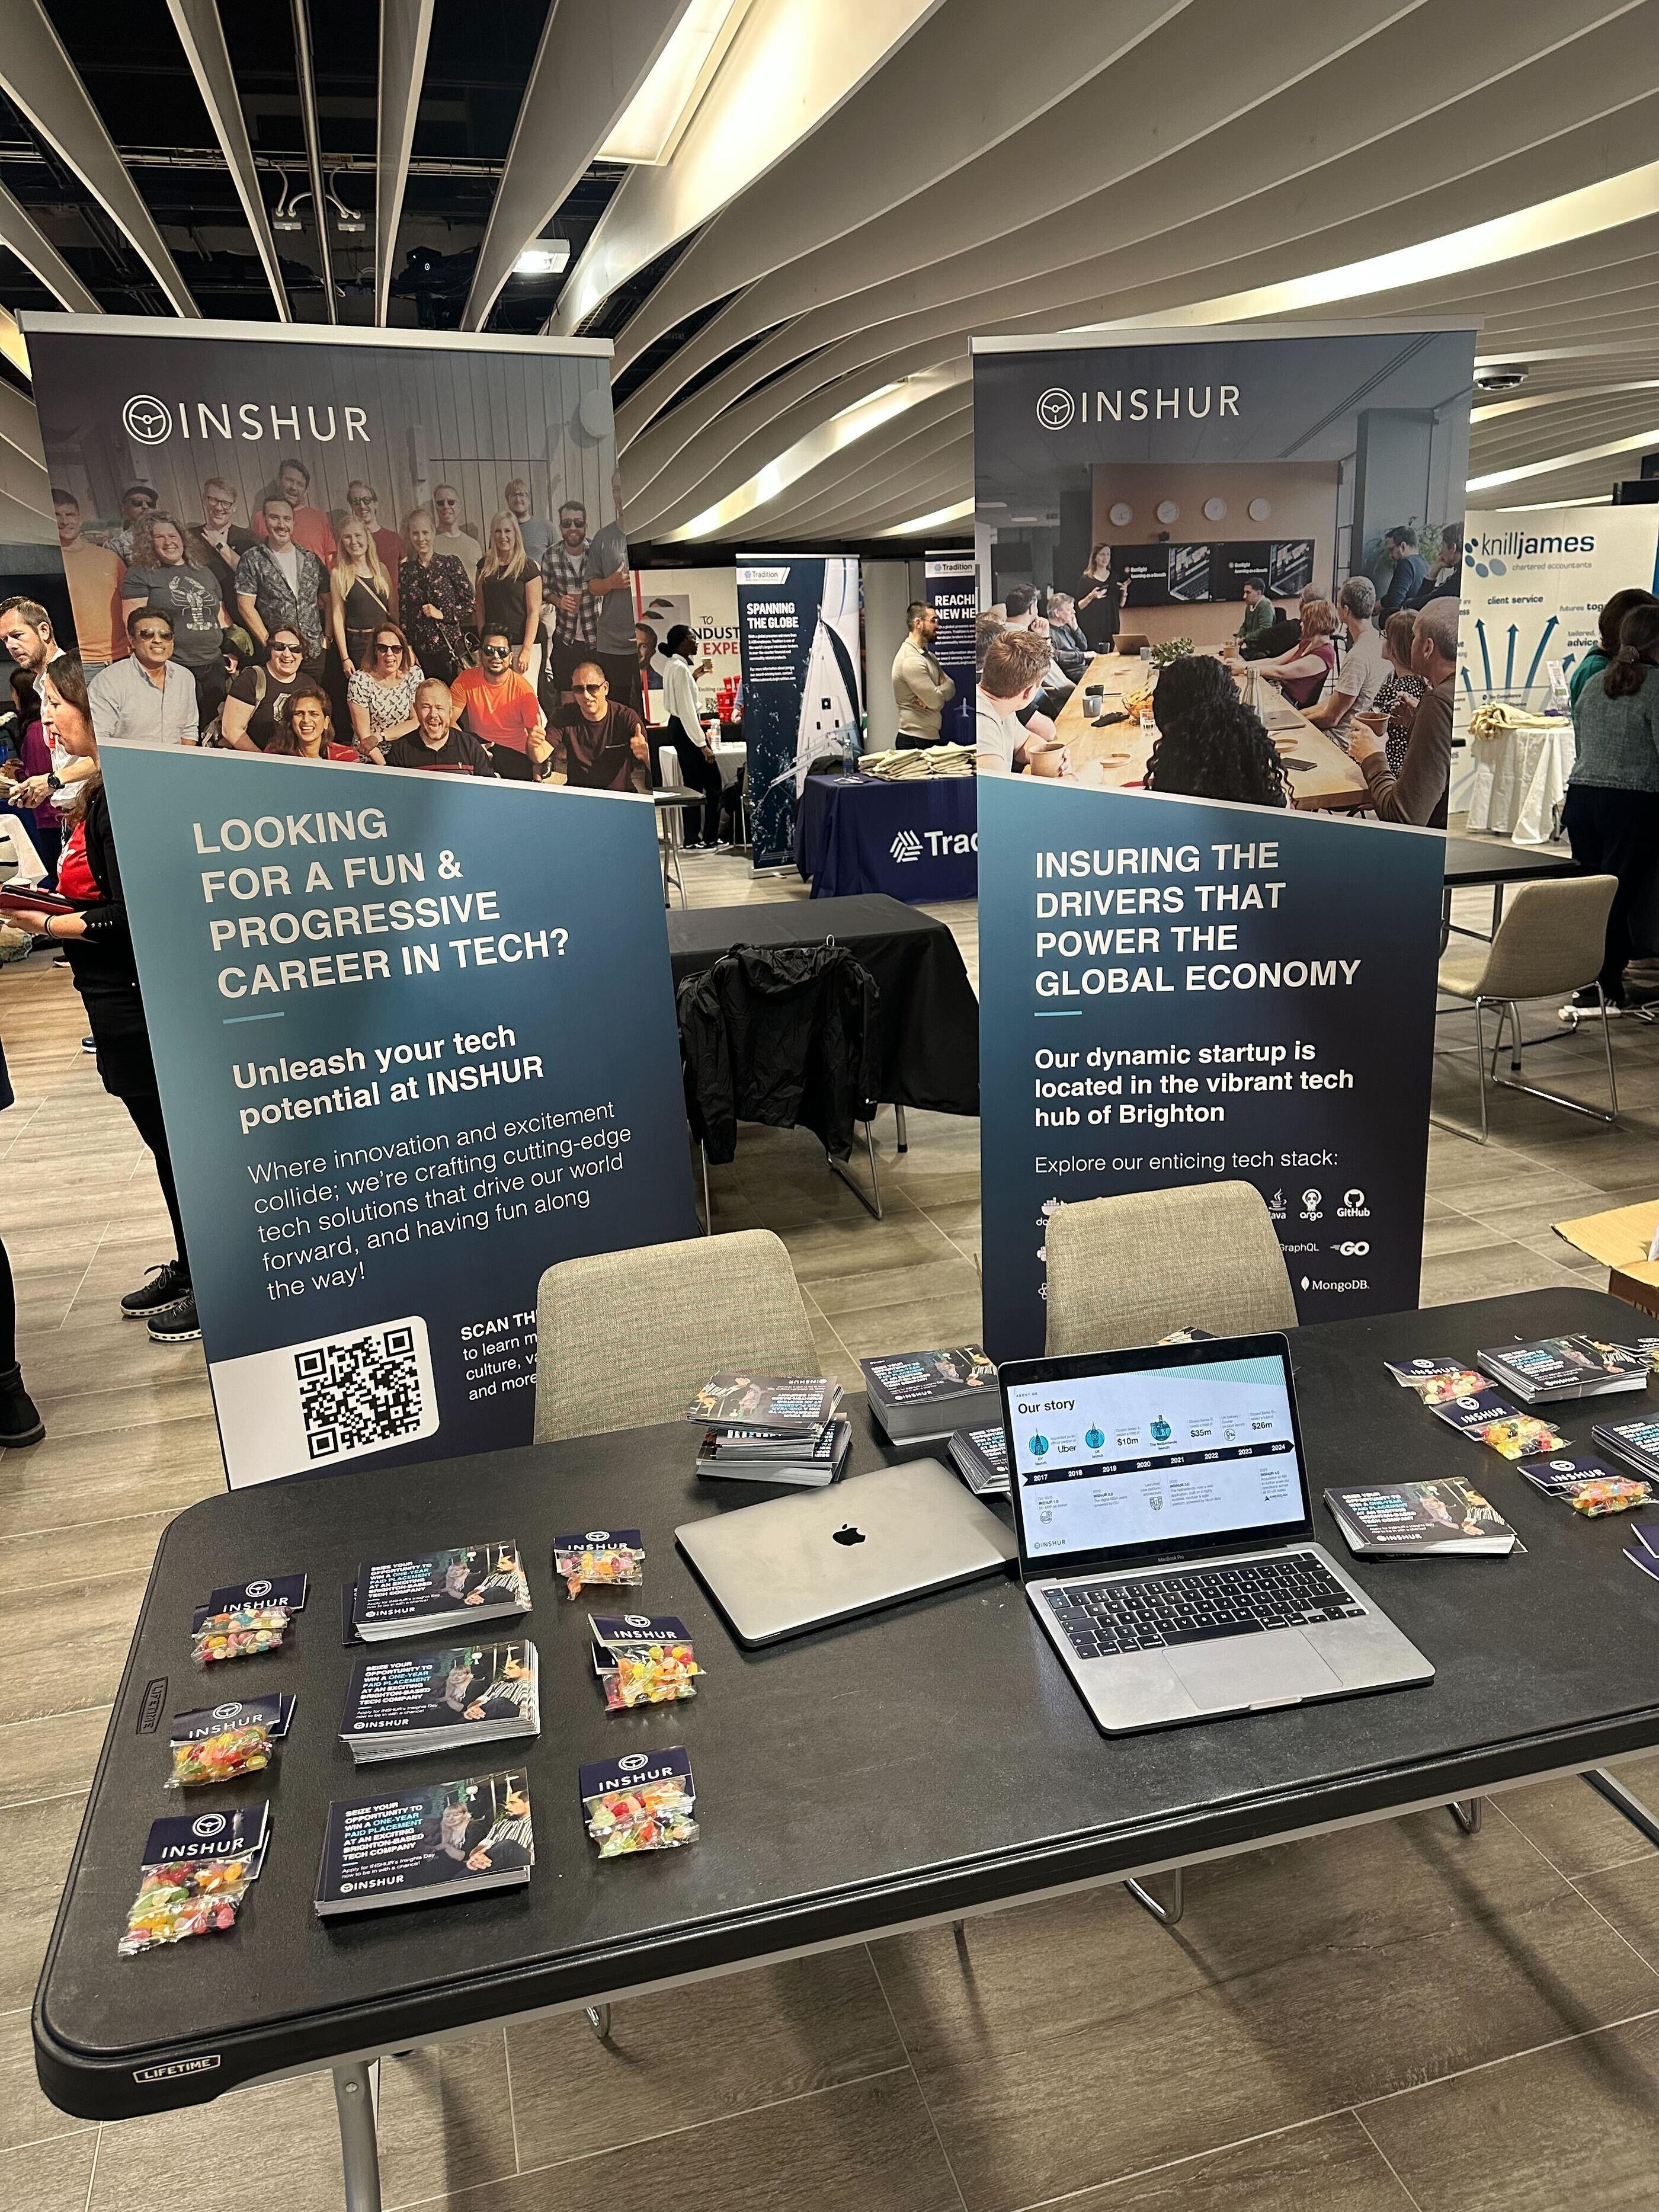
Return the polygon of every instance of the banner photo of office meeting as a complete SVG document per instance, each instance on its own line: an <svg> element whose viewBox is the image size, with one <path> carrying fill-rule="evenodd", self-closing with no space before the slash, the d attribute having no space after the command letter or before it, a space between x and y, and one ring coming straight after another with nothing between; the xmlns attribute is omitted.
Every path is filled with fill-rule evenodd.
<svg viewBox="0 0 1659 2212"><path fill-rule="evenodd" d="M100 754L120 844L124 888L171 1148L215 1407L231 1487L359 1464L395 1465L528 1443L534 1418L538 1279L560 1260L693 1236L696 1230L653 808L641 799L575 792L520 793L487 781L200 750L112 745Z"/></svg>
<svg viewBox="0 0 1659 2212"><path fill-rule="evenodd" d="M863 704L860 562L847 556L752 555L741 557L736 571L749 794L753 811L752 866L757 870L785 865L792 856L799 790L814 760L854 758L861 751Z"/></svg>
<svg viewBox="0 0 1659 2212"><path fill-rule="evenodd" d="M1468 329L1336 330L1285 326L1127 333L1121 338L974 341L975 519L982 608L976 723L981 773L1022 772L1085 787L1148 789L1443 828L1447 813L1474 342Z"/></svg>
<svg viewBox="0 0 1659 2212"><path fill-rule="evenodd" d="M325 757L617 790L648 787L634 592L621 511L605 342L542 339L31 314L26 320L43 446L94 725L103 738L177 742L191 732L233 750L293 750L289 713L296 696L314 700L325 719ZM416 708L421 685L438 685L449 735L433 710L424 730Z"/></svg>

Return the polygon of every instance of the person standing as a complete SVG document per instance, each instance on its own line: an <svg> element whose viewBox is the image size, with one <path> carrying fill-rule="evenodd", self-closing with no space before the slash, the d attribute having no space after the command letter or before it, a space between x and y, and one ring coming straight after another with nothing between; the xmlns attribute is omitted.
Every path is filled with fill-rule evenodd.
<svg viewBox="0 0 1659 2212"><path fill-rule="evenodd" d="M45 1438L46 1425L23 1382L15 1347L16 1311L15 1286L9 1257L3 1242L0 1240L0 1449L25 1448ZM0 1112L15 1103L15 1095L5 1062L3 1047L0 1045Z"/></svg>
<svg viewBox="0 0 1659 2212"><path fill-rule="evenodd" d="M191 562L212 574L218 581L228 620L235 619L235 573L241 554L256 542L253 532L234 526L231 520L238 498L236 489L222 477L210 476L201 486L203 520L186 536L187 557Z"/></svg>
<svg viewBox="0 0 1659 2212"><path fill-rule="evenodd" d="M573 787L626 793L649 789L649 750L641 720L629 704L611 702L605 670L595 659L579 664L574 672L574 705L562 716L558 729L567 783Z"/></svg>
<svg viewBox="0 0 1659 2212"><path fill-rule="evenodd" d="M1425 692L1415 708L1402 765L1397 775L1389 770L1383 738L1363 723L1353 725L1349 752L1365 776L1370 805L1380 819L1443 829L1447 820L1458 618L1458 603L1443 598L1417 612L1412 642L1412 672L1423 681Z"/></svg>
<svg viewBox="0 0 1659 2212"><path fill-rule="evenodd" d="M1091 653L1113 652L1128 586L1127 580L1114 580L1109 544L1096 544L1073 598L1077 619Z"/></svg>
<svg viewBox="0 0 1659 2212"><path fill-rule="evenodd" d="M276 481L254 521L255 534L263 538L270 535L265 509L270 497L278 497L288 504L292 513L289 538L295 544L314 555L326 569L335 557L336 544L333 528L326 511L308 502L311 472L296 457L289 457L279 463Z"/></svg>
<svg viewBox="0 0 1659 2212"><path fill-rule="evenodd" d="M470 658L469 633L475 606L475 577L454 556L436 551L435 519L428 509L416 508L405 520L403 534L409 550L400 567L398 580L399 623L424 671L451 683Z"/></svg>
<svg viewBox="0 0 1659 2212"><path fill-rule="evenodd" d="M54 890L63 833L61 811L53 804L54 763L41 717L37 686L22 668L14 667L9 678L15 711L17 775L6 791L6 804L15 811L45 868L41 888ZM45 797L34 805L25 804L23 792L30 784L38 784Z"/></svg>
<svg viewBox="0 0 1659 2212"><path fill-rule="evenodd" d="M129 658L112 664L94 678L88 693L99 743L126 742L153 745L195 744L199 738L200 720L194 677L175 659L173 621L165 610L143 604L128 616L128 634L132 650ZM64 781L89 780L96 773L95 753L77 756L80 772L63 771Z"/></svg>
<svg viewBox="0 0 1659 2212"><path fill-rule="evenodd" d="M416 696L416 730L395 740L387 750L386 766L401 769L416 769L480 776L495 775L489 749L468 732L455 726L453 702L448 686L436 679L427 679L420 685Z"/></svg>
<svg viewBox="0 0 1659 2212"><path fill-rule="evenodd" d="M91 532L95 542L115 552L124 563L131 562L133 531L136 526L159 507L159 496L151 485L138 483L128 486L120 497L118 524Z"/></svg>
<svg viewBox="0 0 1659 2212"><path fill-rule="evenodd" d="M538 567L555 534L552 523L532 514L528 483L524 477L515 477L508 481L502 488L502 507L514 517L526 555Z"/></svg>
<svg viewBox="0 0 1659 2212"><path fill-rule="evenodd" d="M146 1319L152 1340L172 1344L200 1337L185 1243L123 892L88 690L79 664L64 658L42 681L42 710L58 743L73 757L88 763L92 772L77 787L70 830L59 868L59 890L76 903L73 915L19 914L18 924L64 944L94 1042L98 1071L106 1091L121 1101L153 1158L174 1237L175 1255L119 1301L125 1316ZM140 628L166 618L146 612L136 618Z"/></svg>
<svg viewBox="0 0 1659 2212"><path fill-rule="evenodd" d="M74 613L76 635L82 650L82 666L93 673L127 650L120 602L125 568L121 557L106 547L96 545L84 535L80 502L71 492L54 487L52 495L59 547Z"/></svg>
<svg viewBox="0 0 1659 2212"><path fill-rule="evenodd" d="M1586 873L1613 875L1619 885L1608 915L1604 957L1598 981L1610 1012L1623 1012L1628 1006L1624 970L1636 951L1631 925L1645 902L1659 850L1659 604L1633 607L1620 624L1616 652L1608 665L1581 691L1575 716L1577 757L1568 783L1563 819L1575 864ZM1581 990L1561 1012L1568 1022L1598 1003L1594 988ZM1435 602L1419 616L1419 629L1442 603Z"/></svg>
<svg viewBox="0 0 1659 2212"><path fill-rule="evenodd" d="M1415 529L1408 526L1397 526L1385 533L1384 550L1394 568L1380 605L1383 618L1402 608L1414 607L1416 595L1425 581L1426 569L1418 550L1418 538Z"/></svg>
<svg viewBox="0 0 1659 2212"><path fill-rule="evenodd" d="M897 714L900 749L929 748L941 741L942 708L956 697L955 681L944 672L932 649L939 627L936 611L922 602L911 602L907 610L907 635L892 663L891 679Z"/></svg>
<svg viewBox="0 0 1659 2212"><path fill-rule="evenodd" d="M221 706L225 689L222 632L229 626L217 578L212 572L187 561L184 532L171 516L158 512L134 528L132 560L122 585L123 618L130 624L132 615L142 609L169 616L172 623L174 661L194 678L199 726L204 727Z"/></svg>
<svg viewBox="0 0 1659 2212"><path fill-rule="evenodd" d="M1592 677L1601 673L1618 654L1621 627L1626 616L1639 607L1655 605L1655 594L1640 587L1627 587L1612 594L1603 605L1598 616L1598 641L1573 667L1569 682L1569 696L1575 715L1579 696Z"/></svg>
<svg viewBox="0 0 1659 2212"><path fill-rule="evenodd" d="M445 483L435 487L432 504L436 526L434 552L458 559L471 583L475 578L484 551L477 532L461 519L460 495L455 486Z"/></svg>
<svg viewBox="0 0 1659 2212"><path fill-rule="evenodd" d="M503 629L514 643L513 665L517 673L536 686L540 672L540 648L538 641L543 605L543 579L539 568L529 560L514 516L503 509L490 519L489 548L478 568L474 615L481 638L489 629Z"/></svg>
<svg viewBox="0 0 1659 2212"><path fill-rule="evenodd" d="M27 597L15 596L0 603L0 641L14 664L29 674L38 683L41 674L59 658L67 658L56 640L52 620L44 606Z"/></svg>
<svg viewBox="0 0 1659 2212"><path fill-rule="evenodd" d="M396 618L392 586L368 525L354 514L342 522L337 536L337 557L330 574L330 628L347 684L357 672L373 667L372 638L378 626Z"/></svg>
<svg viewBox="0 0 1659 2212"><path fill-rule="evenodd" d="M614 518L593 533L586 554L586 589L595 604L594 655L605 677L610 699L637 712L642 705L634 634L635 614L629 550L622 514L622 484L619 472L613 472L611 482Z"/></svg>
<svg viewBox="0 0 1659 2212"><path fill-rule="evenodd" d="M550 546L542 563L544 601L549 609L551 634L550 684L564 704L572 699L571 680L577 661L591 657L595 648L598 605L587 586L586 507L580 501L569 501L561 505L558 515L559 538Z"/></svg>
<svg viewBox="0 0 1659 2212"><path fill-rule="evenodd" d="M356 479L348 486L349 514L367 529L381 565L390 577L397 576L405 549L398 532L380 524L378 493L366 480Z"/></svg>
<svg viewBox="0 0 1659 2212"><path fill-rule="evenodd" d="M663 711L685 784L704 794L699 835L686 837L685 850L718 849L722 778L713 749L703 735L694 668L699 649L698 635L689 625L680 624L672 627L655 665L663 684Z"/></svg>
<svg viewBox="0 0 1659 2212"><path fill-rule="evenodd" d="M294 625L305 642L310 675L321 676L326 642L323 610L328 599L329 576L322 558L295 538L295 512L287 495L272 493L264 501L260 517L264 529L261 542L245 551L239 562L235 586L237 605L242 623L259 647L264 645L277 623Z"/></svg>
<svg viewBox="0 0 1659 2212"><path fill-rule="evenodd" d="M536 690L513 665L514 637L503 625L486 624L482 636L479 667L464 669L454 680L451 696L463 728L488 749L495 775L507 780L535 781L550 750L545 741L545 719Z"/></svg>

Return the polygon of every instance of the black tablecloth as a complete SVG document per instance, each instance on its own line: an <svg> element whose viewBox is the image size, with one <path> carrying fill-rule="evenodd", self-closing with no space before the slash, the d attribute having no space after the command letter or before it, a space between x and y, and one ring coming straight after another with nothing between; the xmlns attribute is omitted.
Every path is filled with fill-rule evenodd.
<svg viewBox="0 0 1659 2212"><path fill-rule="evenodd" d="M881 894L816 900L809 908L794 902L763 902L669 913L667 922L674 984L705 970L733 945L817 945L830 940L850 949L878 984L883 1102L975 1117L979 1113L978 1006L954 939L945 925Z"/></svg>

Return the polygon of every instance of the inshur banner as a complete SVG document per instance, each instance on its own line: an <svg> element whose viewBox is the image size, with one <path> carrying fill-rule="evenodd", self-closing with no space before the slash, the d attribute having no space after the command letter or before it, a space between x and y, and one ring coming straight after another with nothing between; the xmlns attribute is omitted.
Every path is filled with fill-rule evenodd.
<svg viewBox="0 0 1659 2212"><path fill-rule="evenodd" d="M1418 1297L1474 343L1468 331L1294 328L1128 332L1120 339L975 342L976 523L982 601L1004 625L987 643L975 704L979 781L985 1343L999 1360L1042 1349L1048 1224L1057 1205L1135 1191L1247 1180L1267 1204L1304 1320L1413 1306Z"/></svg>
<svg viewBox="0 0 1659 2212"><path fill-rule="evenodd" d="M859 562L854 557L789 555L742 556L736 572L749 797L753 816L752 865L756 870L780 866L790 860L799 789L813 760L826 756L851 758L861 750L862 694Z"/></svg>
<svg viewBox="0 0 1659 2212"><path fill-rule="evenodd" d="M696 1233L653 809L647 799L518 787L498 781L207 750L110 746L103 764L222 1443L232 1486L357 1463L424 1461L528 1443L533 1431L538 1280L556 1261Z"/></svg>

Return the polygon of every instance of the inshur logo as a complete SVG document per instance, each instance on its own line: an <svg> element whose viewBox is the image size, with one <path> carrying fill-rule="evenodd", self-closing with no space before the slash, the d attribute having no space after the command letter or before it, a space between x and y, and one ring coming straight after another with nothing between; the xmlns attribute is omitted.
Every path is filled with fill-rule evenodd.
<svg viewBox="0 0 1659 2212"><path fill-rule="evenodd" d="M1035 406L1039 426L1048 431L1066 430L1074 423L1135 422L1238 417L1240 387L1232 383L1075 391L1059 386L1048 387L1038 395Z"/></svg>
<svg viewBox="0 0 1659 2212"><path fill-rule="evenodd" d="M216 438L249 442L295 440L306 435L316 443L372 442L366 426L366 410L359 407L295 403L236 403L232 400L166 402L152 394L140 392L129 397L120 410L123 431L137 444L152 447L162 444L176 434L185 440Z"/></svg>

